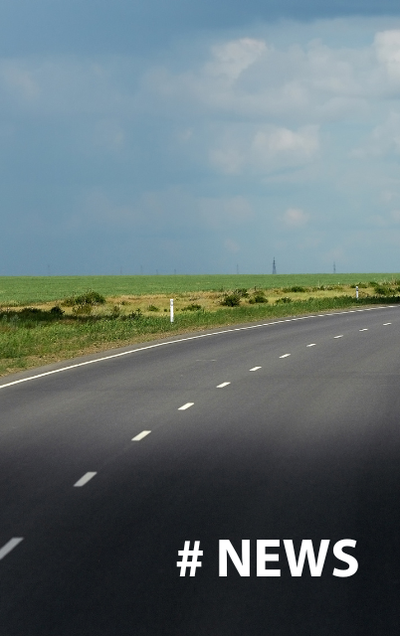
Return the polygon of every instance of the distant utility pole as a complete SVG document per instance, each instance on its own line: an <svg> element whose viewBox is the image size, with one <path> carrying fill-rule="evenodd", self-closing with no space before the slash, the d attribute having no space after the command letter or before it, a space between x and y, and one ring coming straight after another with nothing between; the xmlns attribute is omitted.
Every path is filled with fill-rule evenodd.
<svg viewBox="0 0 400 636"><path fill-rule="evenodd" d="M336 274L336 265L334 261L333 266L333 273Z"/></svg>
<svg viewBox="0 0 400 636"><path fill-rule="evenodd" d="M272 273L272 274L276 274L277 273L276 270L276 264L275 257L273 257Z"/></svg>

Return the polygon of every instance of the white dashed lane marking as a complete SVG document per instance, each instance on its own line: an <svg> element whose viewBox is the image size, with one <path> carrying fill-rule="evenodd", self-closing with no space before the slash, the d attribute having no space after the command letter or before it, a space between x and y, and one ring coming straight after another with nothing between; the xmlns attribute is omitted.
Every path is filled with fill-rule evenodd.
<svg viewBox="0 0 400 636"><path fill-rule="evenodd" d="M74 487L81 487L83 486L94 477L97 473L98 472L88 472L80 478L74 485Z"/></svg>
<svg viewBox="0 0 400 636"><path fill-rule="evenodd" d="M151 433L151 431L149 430L144 430L133 438L132 437L132 441L139 441L143 439L145 437Z"/></svg>
<svg viewBox="0 0 400 636"><path fill-rule="evenodd" d="M15 537L10 540L1 548L0 549L0 560L2 559L18 545L23 539L22 537Z"/></svg>
<svg viewBox="0 0 400 636"><path fill-rule="evenodd" d="M280 356L279 357L280 359L288 357L292 354L288 353Z"/></svg>
<svg viewBox="0 0 400 636"><path fill-rule="evenodd" d="M334 339L342 338L344 336L342 335L337 335L339 336L335 336Z"/></svg>
<svg viewBox="0 0 400 636"><path fill-rule="evenodd" d="M216 388L223 388L229 385L231 383L229 382L224 382L218 385L217 386Z"/></svg>
<svg viewBox="0 0 400 636"><path fill-rule="evenodd" d="M256 366L252 368L248 371L256 371L262 368L261 366Z"/></svg>
<svg viewBox="0 0 400 636"><path fill-rule="evenodd" d="M178 411L179 410L183 411L189 408L195 404L191 402L189 402L180 407L179 407Z"/></svg>
<svg viewBox="0 0 400 636"><path fill-rule="evenodd" d="M387 326L393 324L390 322L386 323L384 323L383 326Z"/></svg>
<svg viewBox="0 0 400 636"><path fill-rule="evenodd" d="M369 330L367 329L369 328L365 328L358 330L361 332Z"/></svg>
<svg viewBox="0 0 400 636"><path fill-rule="evenodd" d="M310 347L316 346L316 344L314 343L312 343L305 346Z"/></svg>

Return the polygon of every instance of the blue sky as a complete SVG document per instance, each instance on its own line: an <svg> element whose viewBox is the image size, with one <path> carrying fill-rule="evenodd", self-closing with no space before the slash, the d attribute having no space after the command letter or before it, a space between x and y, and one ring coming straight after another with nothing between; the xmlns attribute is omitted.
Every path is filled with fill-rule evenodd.
<svg viewBox="0 0 400 636"><path fill-rule="evenodd" d="M332 272L334 261L338 272L400 272L400 4L391 0L310 2L263 0L221 2L177 0L113 0L2 0L0 7L0 201L2 221L0 275L220 273L271 273L273 256L279 273Z"/></svg>

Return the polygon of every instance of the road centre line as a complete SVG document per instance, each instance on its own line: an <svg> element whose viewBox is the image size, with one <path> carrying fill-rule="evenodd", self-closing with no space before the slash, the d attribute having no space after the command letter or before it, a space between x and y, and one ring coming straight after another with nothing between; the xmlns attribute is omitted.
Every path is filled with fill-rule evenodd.
<svg viewBox="0 0 400 636"><path fill-rule="evenodd" d="M97 473L98 472L88 472L80 478L74 485L74 487L81 487L83 486L94 477Z"/></svg>
<svg viewBox="0 0 400 636"><path fill-rule="evenodd" d="M17 537L10 539L0 550L0 560L2 559L18 545L23 539L23 537Z"/></svg>
<svg viewBox="0 0 400 636"><path fill-rule="evenodd" d="M229 385L230 384L232 383L230 382L224 382L216 386L216 388L223 388Z"/></svg>
<svg viewBox="0 0 400 636"><path fill-rule="evenodd" d="M338 335L333 338L335 339L341 338L344 336L342 335Z"/></svg>
<svg viewBox="0 0 400 636"><path fill-rule="evenodd" d="M181 411L182 411L186 410L195 404L191 402L189 402L187 403L177 409Z"/></svg>
<svg viewBox="0 0 400 636"><path fill-rule="evenodd" d="M253 372L258 370L262 368L261 366L256 366L252 368L249 371Z"/></svg>
<svg viewBox="0 0 400 636"><path fill-rule="evenodd" d="M2 384L0 384L0 390L12 386L55 374L85 366L129 355L146 350L187 341L229 333L254 329L297 321L312 319L312 318L346 314L350 313L370 311L391 308L398 308L395 306L380 306L369 308L343 311L317 315L314 314L269 322L267 323L258 323L250 326L234 328L201 334L173 340L169 340L117 353L104 356L90 360L88 360L37 374Z"/></svg>
<svg viewBox="0 0 400 636"><path fill-rule="evenodd" d="M393 323L389 322L388 323L384 323L383 326L391 325Z"/></svg>
<svg viewBox="0 0 400 636"><path fill-rule="evenodd" d="M132 439L131 441L139 441L141 440L149 434L152 432L149 430L144 430L133 438Z"/></svg>
<svg viewBox="0 0 400 636"><path fill-rule="evenodd" d="M365 328L358 330L361 332L369 330L367 329L369 328Z"/></svg>
<svg viewBox="0 0 400 636"><path fill-rule="evenodd" d="M316 346L316 343L313 343L306 345L306 347L311 347Z"/></svg>
<svg viewBox="0 0 400 636"><path fill-rule="evenodd" d="M288 353L280 356L279 357L280 359L288 357L292 354Z"/></svg>

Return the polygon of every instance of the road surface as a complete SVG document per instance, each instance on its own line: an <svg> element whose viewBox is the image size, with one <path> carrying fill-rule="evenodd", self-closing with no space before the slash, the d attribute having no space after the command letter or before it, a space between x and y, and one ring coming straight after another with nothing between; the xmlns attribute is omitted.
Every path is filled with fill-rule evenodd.
<svg viewBox="0 0 400 636"><path fill-rule="evenodd" d="M280 321L255 328L218 330L212 335L185 339L109 358L60 371L67 363L57 365L57 372L35 378L42 370L2 379L0 387L0 636L321 636L388 636L400 634L400 308L388 307ZM184 569L176 566L186 541L199 541L201 567ZM296 563L309 539L319 563Z"/></svg>

